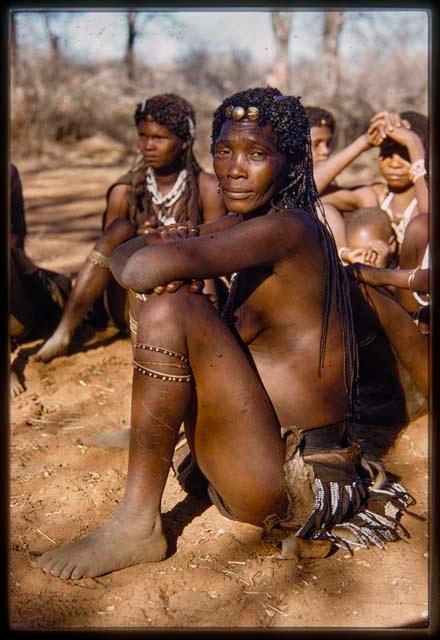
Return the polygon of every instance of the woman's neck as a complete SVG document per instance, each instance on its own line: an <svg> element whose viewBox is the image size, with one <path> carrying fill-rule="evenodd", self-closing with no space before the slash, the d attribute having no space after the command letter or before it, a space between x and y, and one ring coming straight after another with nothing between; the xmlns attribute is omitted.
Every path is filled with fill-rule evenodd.
<svg viewBox="0 0 440 640"><path fill-rule="evenodd" d="M152 169L158 186L160 184L166 185L173 184L184 167L183 163L180 159L178 162L156 169Z"/></svg>
<svg viewBox="0 0 440 640"><path fill-rule="evenodd" d="M393 193L392 207L402 209L406 208L416 196L414 186L410 186L409 188L403 189L396 189L390 188L390 192Z"/></svg>

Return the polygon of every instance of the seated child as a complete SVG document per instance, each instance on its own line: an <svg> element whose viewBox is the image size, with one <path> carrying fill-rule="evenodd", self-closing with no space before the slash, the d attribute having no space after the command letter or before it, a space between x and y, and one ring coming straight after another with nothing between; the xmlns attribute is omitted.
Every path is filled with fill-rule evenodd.
<svg viewBox="0 0 440 640"><path fill-rule="evenodd" d="M397 243L396 236L388 216L383 210L378 207L356 209L345 221L347 246L339 248L339 256L344 263L359 263L368 264L378 267L395 268L397 261Z"/></svg>

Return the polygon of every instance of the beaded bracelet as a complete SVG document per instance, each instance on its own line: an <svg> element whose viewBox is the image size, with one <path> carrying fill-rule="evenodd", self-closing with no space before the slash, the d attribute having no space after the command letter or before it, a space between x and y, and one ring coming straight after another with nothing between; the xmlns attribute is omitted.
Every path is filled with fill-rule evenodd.
<svg viewBox="0 0 440 640"><path fill-rule="evenodd" d="M416 273L420 270L420 268L422 267L418 266L412 270L411 271L408 277L408 287L411 292L413 292L412 286L415 278Z"/></svg>
<svg viewBox="0 0 440 640"><path fill-rule="evenodd" d="M88 257L90 261L97 266L98 266L105 269L110 270L109 262L109 258L100 252L94 249L89 253Z"/></svg>
<svg viewBox="0 0 440 640"><path fill-rule="evenodd" d="M425 176L427 172L426 171L424 159L420 159L413 163L410 169L410 174L412 182L415 183L418 178Z"/></svg>

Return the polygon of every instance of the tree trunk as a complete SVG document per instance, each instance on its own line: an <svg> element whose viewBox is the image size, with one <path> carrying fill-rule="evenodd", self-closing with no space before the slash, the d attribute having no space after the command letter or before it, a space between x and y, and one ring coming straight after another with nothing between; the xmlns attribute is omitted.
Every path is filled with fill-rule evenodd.
<svg viewBox="0 0 440 640"><path fill-rule="evenodd" d="M44 13L44 18L50 46L52 67L53 76L56 77L60 66L60 54L59 37L52 29L50 22L50 18L48 13Z"/></svg>
<svg viewBox="0 0 440 640"><path fill-rule="evenodd" d="M11 12L11 64L15 71L18 63L18 52L17 37L16 14L15 12Z"/></svg>
<svg viewBox="0 0 440 640"><path fill-rule="evenodd" d="M334 12L325 12L322 49L322 60L324 75L325 90L330 103L334 100L339 90L340 76L338 53L341 30L345 17L341 11Z"/></svg>
<svg viewBox="0 0 440 640"><path fill-rule="evenodd" d="M16 13L11 11L10 33L11 51L11 79L13 85L18 84L20 79L19 74L19 55L17 38L17 34Z"/></svg>
<svg viewBox="0 0 440 640"><path fill-rule="evenodd" d="M288 52L290 30L293 12L271 12L271 17L276 49L274 66L272 71L271 80L275 87L282 92L288 92L289 83L289 75Z"/></svg>
<svg viewBox="0 0 440 640"><path fill-rule="evenodd" d="M127 76L130 81L135 81L135 65L134 46L136 38L138 34L136 27L136 12L128 11L127 14L127 43L125 57L125 61L127 72Z"/></svg>

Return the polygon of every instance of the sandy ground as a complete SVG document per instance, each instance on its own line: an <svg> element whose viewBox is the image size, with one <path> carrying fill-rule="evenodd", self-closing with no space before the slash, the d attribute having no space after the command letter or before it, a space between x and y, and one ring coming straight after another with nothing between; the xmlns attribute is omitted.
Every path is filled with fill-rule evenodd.
<svg viewBox="0 0 440 640"><path fill-rule="evenodd" d="M25 362L26 391L11 403L11 444L10 625L16 629L224 628L391 627L426 626L428 619L428 522L405 516L404 523L411 533L411 541L389 544L385 553L373 549L356 551L353 558L341 550L325 560L283 561L275 559L276 550L261 540L259 528L235 523L223 518L213 506L186 496L170 472L163 502L164 522L170 548L168 559L160 563L133 567L98 578L67 582L45 575L36 565L36 557L46 551L104 524L123 494L128 455L126 449L102 449L82 444L87 435L128 426L130 415L131 354L129 338L120 338L112 327L93 336L87 344L48 364ZM125 171L127 164L109 165L99 160L86 163L72 157L60 168L17 162L23 181L29 233L27 251L39 265L75 275L98 234L105 191L114 178ZM428 516L428 418L424 415L401 430L385 457L389 470L400 476L404 485L418 499L414 512ZM35 352L40 342L24 344L20 349L23 357ZM376 428L371 434L377 440L381 434Z"/></svg>

